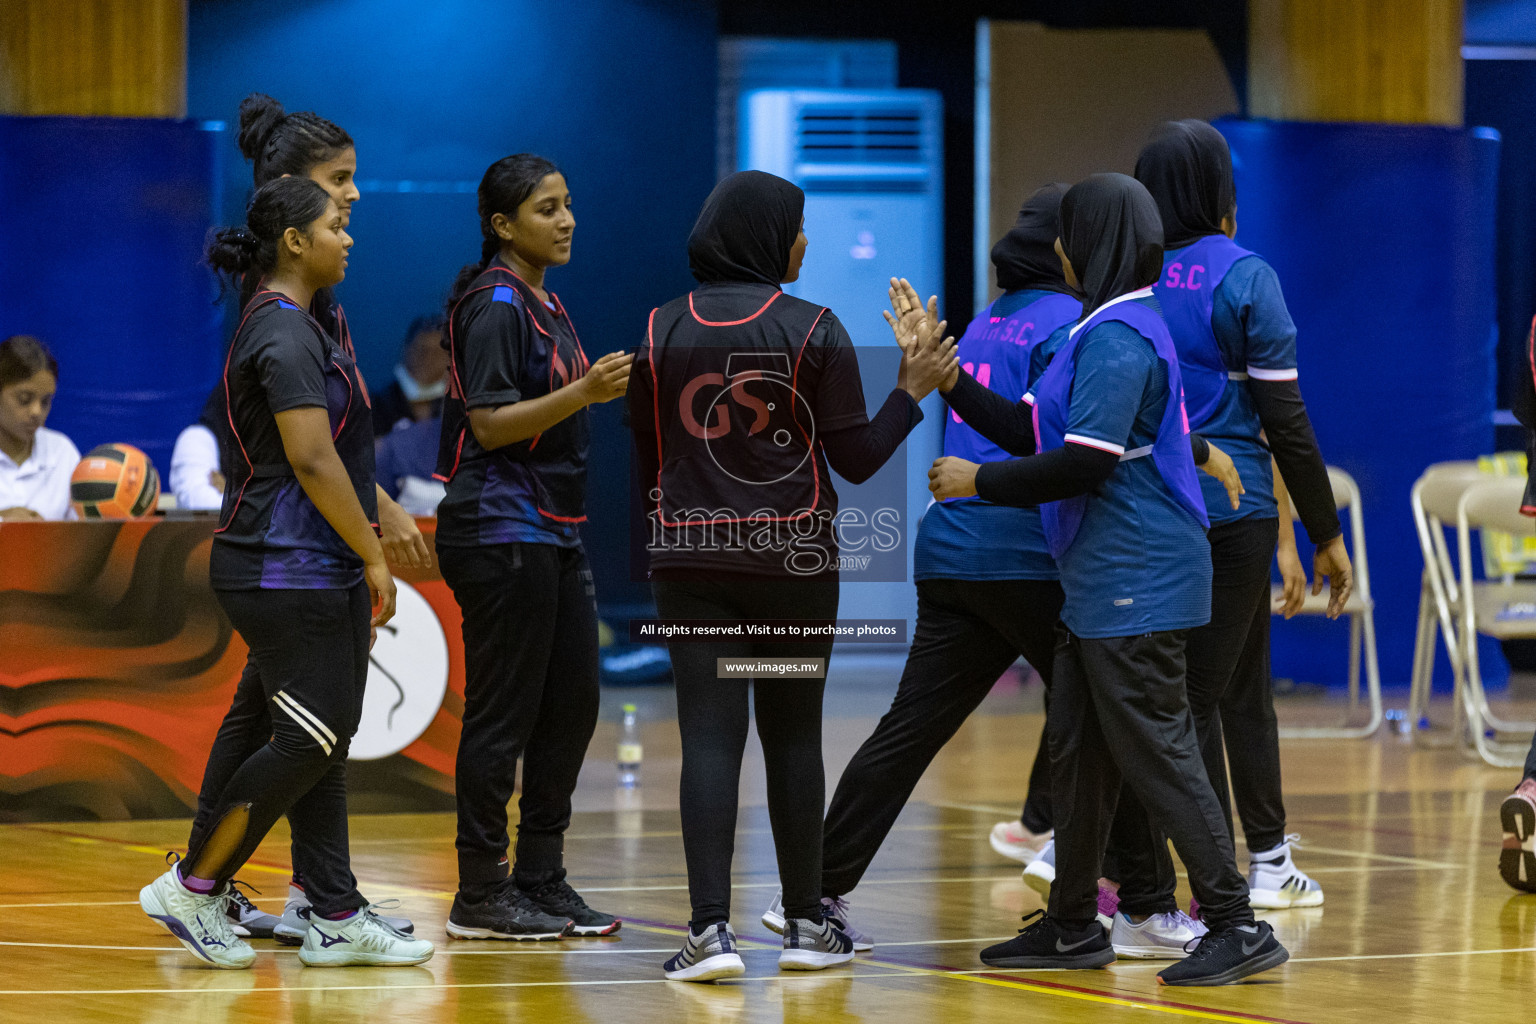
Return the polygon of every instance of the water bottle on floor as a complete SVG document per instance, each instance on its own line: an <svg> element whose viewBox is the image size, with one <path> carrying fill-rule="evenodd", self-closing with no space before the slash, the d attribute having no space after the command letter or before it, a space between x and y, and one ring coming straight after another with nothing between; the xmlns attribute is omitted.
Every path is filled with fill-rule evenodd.
<svg viewBox="0 0 1536 1024"><path fill-rule="evenodd" d="M638 725L636 705L626 703L622 708L623 715L622 724L617 745L617 783L620 788L634 788L640 785L640 772L643 754Z"/></svg>

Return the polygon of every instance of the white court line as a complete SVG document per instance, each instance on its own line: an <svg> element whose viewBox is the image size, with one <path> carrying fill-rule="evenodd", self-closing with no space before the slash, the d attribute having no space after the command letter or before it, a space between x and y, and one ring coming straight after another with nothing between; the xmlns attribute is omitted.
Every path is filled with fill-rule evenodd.
<svg viewBox="0 0 1536 1024"><path fill-rule="evenodd" d="M388 992L415 990L445 990L506 989L544 987L589 987L666 984L679 984L664 978L640 979L593 979L577 980L469 983L435 981L431 983L365 985L279 985L214 988L71 989L51 990L0 990L0 996L198 995L229 994L241 995L260 992L280 992L326 994L343 991ZM942 976L939 972L917 973L918 969L907 968L902 971L836 974L836 979L903 980ZM737 984L752 982L804 984L827 980L831 976L817 975L794 976L792 971L775 975L751 977L743 976L732 980Z"/></svg>
<svg viewBox="0 0 1536 1024"><path fill-rule="evenodd" d="M600 979L545 981L464 983L445 982L369 985L292 985L209 988L73 989L47 990L0 990L0 996L62 996L247 994L257 992L298 992L327 993L341 991L375 991L499 989L543 987L594 987L628 985L667 984L666 978L647 979ZM838 973L837 978L898 980L935 977L1008 973L1007 969L989 968L954 970L936 970L929 968L913 968L907 965L874 963L885 969L877 973ZM1305 958L1291 958L1291 963L1343 962L1362 960L1413 959L1536 952L1536 946L1497 949ZM741 977L737 983L754 982L790 983L816 981L816 977L795 978L781 974L761 977ZM1165 966L1161 963L1119 961L1114 966L1114 972ZM134 947L78 947L83 948L138 948Z"/></svg>
<svg viewBox="0 0 1536 1024"><path fill-rule="evenodd" d="M1395 863L1442 870L1462 867L1463 866L1439 861L1432 861L1420 858L1402 856L1315 845L1309 842L1298 843L1294 848L1305 853L1314 853L1368 860L1377 860L1389 863Z"/></svg>
<svg viewBox="0 0 1536 1024"><path fill-rule="evenodd" d="M574 948L554 942L541 943L509 943L503 947L472 949L440 947L435 950L435 956L492 955L557 955L576 954L589 955L614 953L637 954L675 953L678 947L652 948L625 947L613 942L590 948ZM78 949L165 952L181 952L184 946L142 946L87 944L50 942L0 941L0 947ZM877 949L901 947L974 943L989 943L1003 941L1014 936L987 936L987 937L914 940L878 943ZM259 954L298 954L298 947L252 947ZM769 940L756 940L748 938L741 942L772 949Z"/></svg>

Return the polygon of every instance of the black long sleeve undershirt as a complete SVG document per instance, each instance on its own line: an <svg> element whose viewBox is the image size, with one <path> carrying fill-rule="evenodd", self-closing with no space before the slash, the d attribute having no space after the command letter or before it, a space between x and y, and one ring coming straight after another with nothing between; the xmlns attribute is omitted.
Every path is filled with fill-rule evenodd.
<svg viewBox="0 0 1536 1024"><path fill-rule="evenodd" d="M918 404L907 391L898 388L892 391L873 420L866 423L824 433L820 438L829 466L845 479L854 484L863 483L882 467L910 432L924 417Z"/></svg>
<svg viewBox="0 0 1536 1024"><path fill-rule="evenodd" d="M1297 514L1313 544L1320 545L1338 537L1342 531L1326 468L1297 381L1266 381L1250 379L1247 386L1276 464L1284 480Z"/></svg>
<svg viewBox="0 0 1536 1024"><path fill-rule="evenodd" d="M962 370L954 387L942 396L968 425L1004 450L1015 456L1034 456L1037 448L1032 407L1024 401L1013 402L976 381L972 375Z"/></svg>
<svg viewBox="0 0 1536 1024"><path fill-rule="evenodd" d="M1089 493L1107 481L1120 461L1117 454L1079 444L1068 444L1034 456L982 464L976 475L977 496L984 500L998 504L1020 506L1037 505Z"/></svg>

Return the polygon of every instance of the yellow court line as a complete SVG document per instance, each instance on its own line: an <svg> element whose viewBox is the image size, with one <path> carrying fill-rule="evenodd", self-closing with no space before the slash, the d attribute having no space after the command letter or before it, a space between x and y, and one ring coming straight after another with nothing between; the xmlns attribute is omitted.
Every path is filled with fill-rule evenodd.
<svg viewBox="0 0 1536 1024"><path fill-rule="evenodd" d="M1253 1015L1233 1015L1214 1010L1146 1002L1132 998L1013 980L982 976L978 974L939 970L871 960L869 966L884 967L904 972L978 983L1039 994L1073 999L1098 1004L1138 1010L1144 1010L1233 1024L1256 1024L1264 1019Z"/></svg>
<svg viewBox="0 0 1536 1024"><path fill-rule="evenodd" d="M13 903L0 903L0 909L39 908L66 907L132 906L139 906L139 900L123 900L121 901L87 901L65 902Z"/></svg>

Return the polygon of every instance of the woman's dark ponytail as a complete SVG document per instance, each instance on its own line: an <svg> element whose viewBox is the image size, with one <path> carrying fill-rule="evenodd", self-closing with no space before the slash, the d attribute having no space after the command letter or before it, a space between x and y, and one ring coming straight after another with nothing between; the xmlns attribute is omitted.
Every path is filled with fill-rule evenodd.
<svg viewBox="0 0 1536 1024"><path fill-rule="evenodd" d="M477 205L482 235L482 248L479 262L465 265L460 271L451 289L446 309L449 316L472 282L480 275L499 252L502 244L491 223L494 214L499 213L515 220L518 209L548 176L561 172L554 163L540 156L524 153L502 158L487 169L477 190Z"/></svg>
<svg viewBox="0 0 1536 1024"><path fill-rule="evenodd" d="M290 226L304 231L325 212L331 197L319 184L305 177L281 177L257 189L246 209L246 226L222 227L211 232L205 251L205 260L221 278L221 298L227 283L240 283L242 306L247 302L262 278L276 268L279 241Z"/></svg>
<svg viewBox="0 0 1536 1024"><path fill-rule="evenodd" d="M315 166L334 158L346 149L355 147L352 138L340 127L312 112L287 113L279 101L262 93L251 93L240 104L237 142L243 155L253 163L254 180L257 188L285 175L305 178Z"/></svg>

